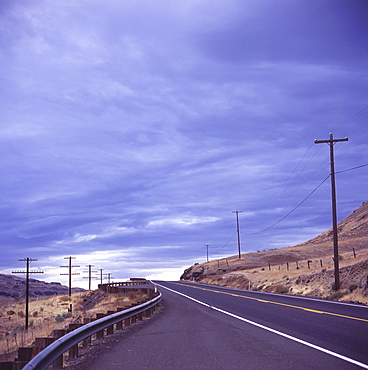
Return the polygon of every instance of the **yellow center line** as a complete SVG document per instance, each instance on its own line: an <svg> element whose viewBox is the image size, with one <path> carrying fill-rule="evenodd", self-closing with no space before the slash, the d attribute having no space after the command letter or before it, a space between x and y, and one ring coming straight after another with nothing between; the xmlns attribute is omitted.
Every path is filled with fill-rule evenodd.
<svg viewBox="0 0 368 370"><path fill-rule="evenodd" d="M364 319L356 317L348 316L334 313L325 311L321 311L307 308L299 306L291 305L277 302L251 297L243 295L216 290L202 287L189 285L180 283L173 283L175 284L193 288L212 292L217 293L229 295L236 297L253 300L264 303L268 303L287 307L301 310L313 313L323 314L340 317L359 321L368 322L368 319Z"/></svg>

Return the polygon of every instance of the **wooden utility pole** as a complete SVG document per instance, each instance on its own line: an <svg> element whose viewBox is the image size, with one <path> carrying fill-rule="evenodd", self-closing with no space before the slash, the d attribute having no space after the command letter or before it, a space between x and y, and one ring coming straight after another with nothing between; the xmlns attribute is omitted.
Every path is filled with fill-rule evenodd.
<svg viewBox="0 0 368 370"><path fill-rule="evenodd" d="M111 280L113 277L112 278L111 273L107 273L108 278L108 282L110 285Z"/></svg>
<svg viewBox="0 0 368 370"><path fill-rule="evenodd" d="M207 264L209 261L208 247L211 245L204 245L206 246L206 250L207 254L206 252L207 260Z"/></svg>
<svg viewBox="0 0 368 370"><path fill-rule="evenodd" d="M72 268L79 267L81 266L77 265L72 265L72 259L74 259L77 257L73 257L69 256L70 257L64 257L64 259L68 259L69 261L69 265L67 266L59 266L61 267L65 267L69 268L69 273L63 273L59 275L69 275L69 296L71 296L72 289L72 285L71 281L72 279L72 275L80 275L80 273L72 273Z"/></svg>
<svg viewBox="0 0 368 370"><path fill-rule="evenodd" d="M29 329L28 328L29 306L29 275L35 273L43 273L43 271L30 271L30 262L34 261L38 261L37 259L33 259L28 257L24 259L20 259L17 261L22 261L26 262L26 271L13 271L12 273L18 274L23 273L26 275L26 305L25 324L25 330Z"/></svg>
<svg viewBox="0 0 368 370"><path fill-rule="evenodd" d="M103 276L105 276L108 274L103 274L103 270L104 270L102 267L100 270L99 268L100 276L100 283L102 286L103 282Z"/></svg>
<svg viewBox="0 0 368 370"><path fill-rule="evenodd" d="M330 146L330 157L331 179L332 203L333 234L334 254L334 262L335 284L334 289L338 291L340 287L339 272L339 266L338 243L337 218L336 193L335 175L334 162L334 144L337 142L348 141L348 136L343 139L334 139L332 133L330 133L330 140L319 140L315 139L314 141L316 144L323 143L328 143Z"/></svg>
<svg viewBox="0 0 368 370"><path fill-rule="evenodd" d="M89 290L91 290L91 282L92 278L96 278L97 277L92 277L92 272L97 272L97 270L92 270L92 267L94 267L94 265L86 265L87 268L88 266L88 271L82 271L85 273L89 272L87 273L89 274L88 277L84 277L89 279Z"/></svg>
<svg viewBox="0 0 368 370"><path fill-rule="evenodd" d="M238 210L236 211L231 212L236 214L237 228L237 233L238 245L238 249L239 259L241 259L241 255L240 240L240 234L239 221L238 214L243 212Z"/></svg>

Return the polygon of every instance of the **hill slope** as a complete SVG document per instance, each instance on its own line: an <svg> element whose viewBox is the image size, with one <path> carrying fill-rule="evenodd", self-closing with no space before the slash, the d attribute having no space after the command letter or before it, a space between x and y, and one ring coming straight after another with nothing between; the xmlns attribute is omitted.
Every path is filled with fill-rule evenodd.
<svg viewBox="0 0 368 370"><path fill-rule="evenodd" d="M27 279L11 275L0 274L0 303L5 301L12 300L25 297L26 285L26 280ZM29 279L30 287L29 294L31 298L38 297L57 295L68 295L69 288L60 284L56 282L49 283L42 281L34 279ZM84 291L84 289L78 288L73 288L72 290L74 293Z"/></svg>
<svg viewBox="0 0 368 370"><path fill-rule="evenodd" d="M237 288L307 295L326 298L335 298L368 303L368 201L338 224L339 240L340 270L341 290L337 293L331 289L334 281L333 266L333 238L331 229L304 243L291 247L256 252L243 254L241 259L235 256L202 264L196 264L183 272L181 279L219 285L236 287Z"/></svg>

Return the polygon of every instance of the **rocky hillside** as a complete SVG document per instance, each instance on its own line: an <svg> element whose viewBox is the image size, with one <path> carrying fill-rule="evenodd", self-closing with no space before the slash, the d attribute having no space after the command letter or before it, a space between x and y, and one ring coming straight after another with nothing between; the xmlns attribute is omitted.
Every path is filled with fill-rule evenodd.
<svg viewBox="0 0 368 370"><path fill-rule="evenodd" d="M333 238L331 229L304 243L291 247L256 252L243 254L241 259L235 256L192 266L184 271L180 279L238 288L308 295L318 297L328 297L341 298L343 293L346 300L368 303L368 202L366 202L338 224L339 242L341 292L337 296L333 291L334 276L333 271Z"/></svg>
<svg viewBox="0 0 368 370"><path fill-rule="evenodd" d="M25 297L26 285L26 280L27 279L11 275L0 274L0 303L5 301L12 300ZM31 298L38 297L57 295L67 295L69 291L68 287L64 286L57 282L48 283L34 279L29 279L30 285L29 294ZM78 292L84 291L84 289L78 288L72 288L73 293Z"/></svg>

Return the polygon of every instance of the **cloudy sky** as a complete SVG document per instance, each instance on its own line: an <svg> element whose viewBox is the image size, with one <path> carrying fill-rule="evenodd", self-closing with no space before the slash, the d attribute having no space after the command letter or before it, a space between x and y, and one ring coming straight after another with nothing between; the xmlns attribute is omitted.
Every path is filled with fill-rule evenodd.
<svg viewBox="0 0 368 370"><path fill-rule="evenodd" d="M284 247L308 240L331 226L329 144L315 144L314 139L327 140L331 131L335 138L349 137L349 141L335 144L338 217L340 221L368 199L367 149L368 129L368 2L364 0L259 0L255 1L235 0L84 0L62 1L30 0L0 0L0 169L0 242L1 247L0 272L7 273L24 268L23 258L33 258L32 269L45 271L42 280L66 282L64 257L74 256L75 271L82 274L74 277L75 285L86 286L86 264L93 264L96 270L102 268L116 281L135 276L178 280L183 270L196 262L205 262L207 243L211 259L237 254L236 210L242 211L239 215L242 252Z"/></svg>

